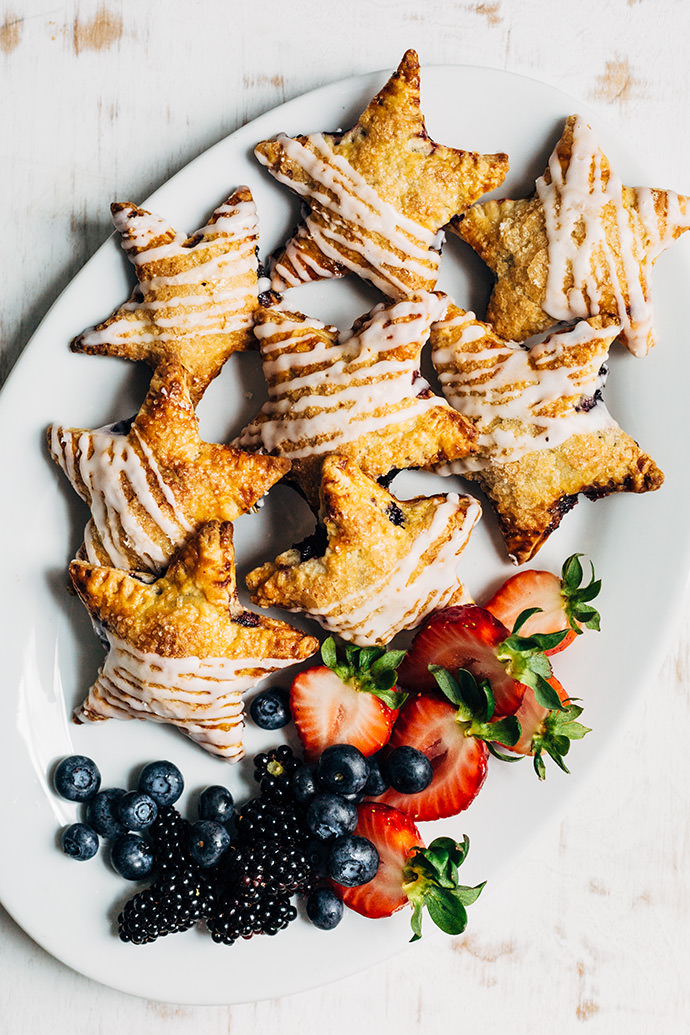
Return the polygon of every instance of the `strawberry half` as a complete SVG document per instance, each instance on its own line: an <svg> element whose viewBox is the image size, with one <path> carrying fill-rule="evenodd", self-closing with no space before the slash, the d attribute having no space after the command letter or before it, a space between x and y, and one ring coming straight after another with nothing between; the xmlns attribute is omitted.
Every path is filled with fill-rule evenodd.
<svg viewBox="0 0 690 1035"><path fill-rule="evenodd" d="M323 665L307 669L296 676L290 689L290 710L306 754L310 758L319 757L325 748L337 743L346 743L356 747L366 756L372 755L388 742L399 709L408 695L394 690L396 679L396 669L404 655L403 651L386 651L382 648L346 646L344 660L338 657L333 637L329 637L322 646Z"/></svg>
<svg viewBox="0 0 690 1035"><path fill-rule="evenodd" d="M449 838L438 838L425 849L420 835L412 820L395 809L378 803L368 803L359 807L356 834L369 839L376 846L380 859L377 875L369 883L353 888L339 888L346 906L367 917L374 918L390 916L409 902L412 907L411 923L414 941L421 937L422 914L425 907L436 925L450 935L464 932L467 922L466 907L477 899L485 884L472 888L458 885L457 871L467 854L470 845L467 836L460 844Z"/></svg>
<svg viewBox="0 0 690 1035"><path fill-rule="evenodd" d="M551 572L539 570L526 570L515 574L504 583L485 605L486 609L508 628L512 629L521 614L527 610L534 612L521 628L523 635L538 633L554 633L560 630L567 630L567 634L560 643L545 652L551 654L564 650L583 631L583 627L600 630L600 615L589 603L600 593L601 581L596 579L592 564L589 584L582 586L583 570L579 560L580 554L574 554L563 563L560 577Z"/></svg>
<svg viewBox="0 0 690 1035"><path fill-rule="evenodd" d="M514 714L520 705L527 686L542 686L555 698L546 681L553 674L544 650L557 646L566 635L565 631L548 635L519 636L520 624L515 625L512 633L486 609L470 604L445 609L432 615L416 634L400 667L398 675L400 685L411 691L431 691L436 685L430 666L452 670L463 669L469 671L479 683L488 682L493 693L494 703L493 715L497 718Z"/></svg>
<svg viewBox="0 0 690 1035"><path fill-rule="evenodd" d="M389 748L408 745L420 750L432 763L433 777L428 787L414 794L403 794L390 787L378 800L396 808L413 818L424 821L452 816L466 809L476 797L486 778L489 742L498 741L507 746L519 740L520 728L513 716L494 723L489 721L493 716L493 701L490 688L487 683L479 685L467 670L458 673L459 682L446 671L432 666L439 685L447 699L441 700L435 696L421 695L409 700L402 710L389 741Z"/></svg>
<svg viewBox="0 0 690 1035"><path fill-rule="evenodd" d="M528 688L516 716L521 728L520 739L509 749L517 754L533 756L534 768L540 780L546 779L546 772L543 755L548 754L564 772L569 773L563 757L568 753L572 739L581 739L591 730L577 721L584 710L569 698L563 686L554 676L548 681L559 697L563 709L548 709L537 702L534 692Z"/></svg>

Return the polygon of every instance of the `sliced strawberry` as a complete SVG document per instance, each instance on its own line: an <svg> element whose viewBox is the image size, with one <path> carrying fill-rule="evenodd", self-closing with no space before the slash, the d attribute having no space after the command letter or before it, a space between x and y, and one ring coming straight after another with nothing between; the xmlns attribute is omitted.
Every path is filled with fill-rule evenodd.
<svg viewBox="0 0 690 1035"><path fill-rule="evenodd" d="M378 800L399 809L412 818L423 821L452 816L466 809L478 794L487 774L488 747L484 741L466 733L469 723L458 723L457 707L447 701L425 694L408 700L401 712L389 742L391 748L406 745L416 748L429 758L434 772L431 783L424 791L407 795L390 788Z"/></svg>
<svg viewBox="0 0 690 1035"><path fill-rule="evenodd" d="M403 656L403 651L386 651L381 648L363 648L347 645L344 650L345 658L339 658L333 639L329 637L322 646L323 665L305 670L295 677L290 692L291 713L307 756L318 757L326 747L339 743L346 743L356 747L366 756L376 753L388 740L400 706L407 696L395 690L396 668Z"/></svg>
<svg viewBox="0 0 690 1035"><path fill-rule="evenodd" d="M358 887L342 888L342 899L348 907L363 915L373 918L389 916L404 906L409 900L403 889L402 871L413 848L423 847L424 843L412 819L393 808L376 802L360 806L358 810L358 821L355 833L370 840L377 848L380 860L378 870L374 879Z"/></svg>
<svg viewBox="0 0 690 1035"><path fill-rule="evenodd" d="M372 755L388 742L398 711L390 708L377 697L357 690L342 680L327 666L318 666L299 673L294 679L290 692L290 709L306 754L311 758L319 756L327 746L339 743L346 743L355 746L366 756Z"/></svg>
<svg viewBox="0 0 690 1035"><path fill-rule="evenodd" d="M519 706L525 687L514 679L497 657L498 646L509 637L508 629L489 612L474 605L461 605L436 612L427 620L416 634L398 671L399 684L411 692L421 691L426 692L436 689L436 682L428 666L437 665L454 672L459 668L466 668L478 679L488 679L494 692L497 716L513 714Z"/></svg>
<svg viewBox="0 0 690 1035"><path fill-rule="evenodd" d="M539 570L528 570L519 572L507 580L484 606L511 631L521 613L527 610L538 609L521 627L520 632L524 635L555 633L560 630L568 630L564 640L544 653L553 654L566 648L582 630L582 626L599 630L600 615L589 603L598 595L601 585L600 580L595 580L593 567L590 582L582 587L583 572L578 555L573 555L564 562L560 577L551 572Z"/></svg>
<svg viewBox="0 0 690 1035"><path fill-rule="evenodd" d="M481 892L483 884L472 888L459 885L457 872L469 849L468 838L459 844L450 838L438 838L425 849L420 835L412 820L395 809L378 803L367 803L359 807L356 834L370 840L378 850L380 861L376 876L367 884L351 888L338 887L346 906L369 918L388 917L409 902L412 907L413 942L421 936L422 911L426 907L432 920L446 933L459 934L464 930L467 922L466 906L474 902Z"/></svg>
<svg viewBox="0 0 690 1035"><path fill-rule="evenodd" d="M533 756L535 771L541 780L545 779L546 773L543 754L548 754L564 772L569 773L563 757L568 753L571 741L585 736L590 730L578 721L583 709L569 698L565 689L554 675L548 681L560 700L563 709L550 709L540 704L531 688L526 691L523 701L515 717L520 724L521 732L519 739L510 750L518 754Z"/></svg>

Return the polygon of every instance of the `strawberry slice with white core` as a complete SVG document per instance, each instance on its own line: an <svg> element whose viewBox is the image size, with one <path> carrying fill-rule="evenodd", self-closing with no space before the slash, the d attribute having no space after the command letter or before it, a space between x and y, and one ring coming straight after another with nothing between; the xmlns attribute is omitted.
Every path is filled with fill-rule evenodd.
<svg viewBox="0 0 690 1035"><path fill-rule="evenodd" d="M548 681L557 694L562 706L562 710L545 708L537 702L534 692L528 688L516 716L521 728L520 738L509 750L518 754L532 756L535 770L540 780L546 779L546 769L543 756L545 752L565 773L569 773L563 757L568 753L572 739L581 739L591 730L577 721L584 709L569 698L565 689L554 675Z"/></svg>
<svg viewBox="0 0 690 1035"><path fill-rule="evenodd" d="M402 710L389 741L390 748L406 745L414 747L424 753L431 763L433 771L432 782L424 791L412 794L403 794L390 787L378 800L400 810L416 820L426 821L455 815L468 807L481 789L487 774L488 747L486 742L466 733L469 723L458 723L457 708L448 701L427 695L421 695L408 701Z"/></svg>
<svg viewBox="0 0 690 1035"><path fill-rule="evenodd" d="M361 648L349 645L345 649L345 660L338 657L333 639L329 638L322 646L322 656L326 664L305 670L295 677L290 692L290 710L306 754L310 758L316 758L332 744L346 743L358 748L366 757L372 755L388 742L400 706L407 696L395 690L396 668L404 656L402 651L386 651L381 648Z"/></svg>
<svg viewBox="0 0 690 1035"><path fill-rule="evenodd" d="M465 930L467 919L466 907L477 899L484 884L472 888L458 885L458 868L463 862L469 848L467 836L461 843L448 838L438 838L425 849L420 834L412 820L395 809L379 803L367 803L359 807L356 834L366 838L376 846L380 860L378 870L374 878L366 884L351 888L338 887L347 906L364 916L374 918L390 916L409 902L412 907L411 923L414 941L421 937L422 913L426 907L433 922L448 934L458 934Z"/></svg>
<svg viewBox="0 0 690 1035"><path fill-rule="evenodd" d="M567 630L567 634L560 643L545 653L552 654L562 651L583 631L583 627L600 630L600 614L589 604L600 592L601 582L595 578L593 564L589 584L582 586L583 573L578 554L574 554L564 562L560 577L552 572L540 570L529 570L521 571L511 577L502 585L484 606L509 629L513 628L521 613L527 610L538 609L521 627L521 634L527 636L537 633L554 633L560 630Z"/></svg>
<svg viewBox="0 0 690 1035"><path fill-rule="evenodd" d="M553 673L544 652L559 643L567 635L565 631L546 636L537 635L525 637L519 635L520 627L514 628L512 633L486 609L468 603L436 612L418 631L398 672L399 685L410 691L431 691L436 682L429 666L439 666L452 672L462 669L470 672L479 683L487 681L491 688L494 700L493 717L498 718L514 714L520 706L527 685L543 688L548 695L549 689L546 681Z"/></svg>

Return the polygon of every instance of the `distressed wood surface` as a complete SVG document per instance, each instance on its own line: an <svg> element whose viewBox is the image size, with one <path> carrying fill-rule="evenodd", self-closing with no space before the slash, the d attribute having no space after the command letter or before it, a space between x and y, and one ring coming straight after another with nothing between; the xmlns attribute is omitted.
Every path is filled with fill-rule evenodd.
<svg viewBox="0 0 690 1035"><path fill-rule="evenodd" d="M0 381L55 298L110 231L108 205L112 198L141 199L197 154L254 116L314 86L359 72L394 67L405 48L415 46L423 63L483 64L534 76L584 99L640 146L656 184L690 193L690 65L687 60L690 7L684 0L585 0L566 5L550 0L455 3L448 0L352 0L346 5L266 1L259 6L227 0L169 0L163 5L133 0L51 4L16 0L0 10L0 66L2 70L1 195L3 199L3 305L0 311ZM303 995L234 1008L184 1008L140 1001L93 984L51 959L0 910L0 1027L9 1035L144 1032L148 1035L307 1030L429 1032L471 1026L481 1031L619 1033L682 1033L690 1024L690 756L687 752L690 615L685 615L668 659L604 764L557 824L542 834L506 877L473 907L471 932L460 940L433 939L364 974ZM481 98L452 97L450 104L481 104Z"/></svg>

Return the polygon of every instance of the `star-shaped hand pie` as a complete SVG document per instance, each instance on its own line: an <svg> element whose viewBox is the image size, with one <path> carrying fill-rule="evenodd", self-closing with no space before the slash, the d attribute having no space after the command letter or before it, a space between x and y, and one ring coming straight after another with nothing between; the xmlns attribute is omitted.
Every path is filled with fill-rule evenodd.
<svg viewBox="0 0 690 1035"><path fill-rule="evenodd" d="M472 246L497 277L487 312L487 319L501 336L521 341L560 322L597 315L609 315L621 323L620 340L634 355L645 355L654 344L649 286L650 270L657 256L690 226L690 200L671 191L625 187L610 166L590 127L579 116L570 116L543 176L536 183L536 194L528 199L492 201L476 205L452 228Z"/></svg>
<svg viewBox="0 0 690 1035"><path fill-rule="evenodd" d="M48 431L49 450L83 500L91 507L92 517L86 528L83 552L88 561L129 570L162 571L178 546L204 522L214 519L232 521L251 508L290 467L289 460L244 452L233 447L207 443L200 439L197 419L190 394L188 372L177 361L162 362L154 372L148 394L129 430L122 434L112 429L86 430L52 426Z"/></svg>
<svg viewBox="0 0 690 1035"><path fill-rule="evenodd" d="M315 652L319 641L281 622L242 609L236 593L232 524L214 521L203 526L182 548L163 575L150 584L122 571L74 560L69 569L76 590L92 616L103 625L109 645L108 655L87 697L75 714L76 721L95 721L111 718L152 720L176 726L212 754L234 761L242 757L242 694L270 673L303 660Z"/></svg>
<svg viewBox="0 0 690 1035"><path fill-rule="evenodd" d="M131 298L102 323L76 337L70 345L74 351L144 360L154 367L163 359L178 359L191 373L191 392L195 404L231 354L251 347L253 314L258 304L257 215L250 189L242 186L214 211L207 224L186 239L163 219L129 203L112 204L113 222L122 239L122 245L136 272L138 283Z"/></svg>
<svg viewBox="0 0 690 1035"><path fill-rule="evenodd" d="M509 166L506 154L485 155L449 148L435 143L428 136L420 106L419 62L415 51L408 50L395 73L362 114L354 128L342 134L314 134L292 138L283 134L258 144L254 154L279 182L284 183L304 199L309 211L274 266L272 286L277 291L309 281L353 271L392 298L403 298L422 291L433 291L438 276L439 254L438 231L471 203L503 182Z"/></svg>
<svg viewBox="0 0 690 1035"><path fill-rule="evenodd" d="M340 337L337 329L305 316L274 307L257 311L255 331L260 343L264 371L270 396L255 419L238 435L238 445L288 457L292 462L291 479L298 483L311 504L318 507L320 472L324 457L337 451L354 459L370 477L382 477L392 470L412 467L427 468L465 456L472 447L474 428L442 399L434 395L419 370L420 352L428 337L432 321L441 317L447 303L444 296L430 294L387 307L380 305L356 323L349 337Z"/></svg>
<svg viewBox="0 0 690 1035"><path fill-rule="evenodd" d="M401 630L415 627L432 610L469 600L456 572L458 560L481 513L480 505L470 497L453 494L399 501L378 483L367 477L351 459L335 454L324 461L321 488L321 524L314 535L246 576L253 603L266 607L275 605L307 614L344 639L362 645L385 645Z"/></svg>
<svg viewBox="0 0 690 1035"><path fill-rule="evenodd" d="M432 358L447 399L477 425L477 453L440 473L463 473L480 484L493 502L509 554L520 564L530 559L577 501L579 492L593 500L617 491L645 492L659 488L664 474L612 418L601 398L609 347L621 326L600 316L584 321L529 348L499 338L489 326L451 304L444 320L432 328Z"/></svg>

